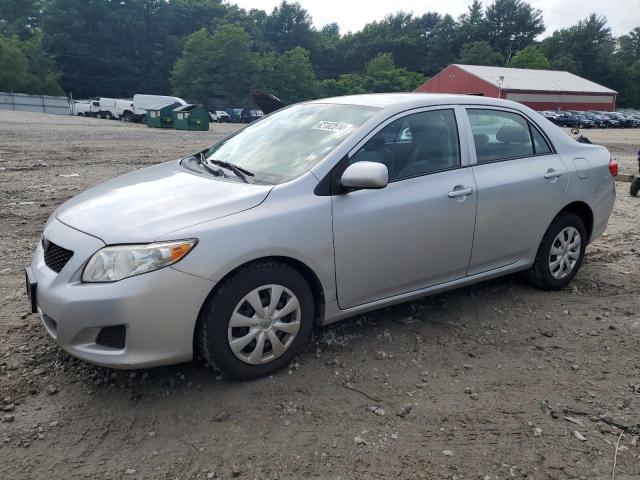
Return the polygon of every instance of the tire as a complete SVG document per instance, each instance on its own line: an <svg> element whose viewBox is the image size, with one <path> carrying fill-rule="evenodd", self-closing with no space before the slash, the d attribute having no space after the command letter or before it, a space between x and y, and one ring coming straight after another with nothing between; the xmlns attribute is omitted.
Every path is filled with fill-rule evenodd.
<svg viewBox="0 0 640 480"><path fill-rule="evenodd" d="M225 377L236 380L248 380L270 375L287 365L303 347L312 331L314 320L314 304L312 292L304 277L296 270L285 264L273 261L265 261L241 268L212 292L202 308L197 325L195 343L197 349L209 364L219 369ZM277 290L283 288L272 315L267 313L273 292ZM263 315L259 315L246 298L254 294L253 305L258 300L265 309ZM295 298L298 302L298 309L283 316L280 322L276 319L279 311L285 313L290 306L295 306ZM273 335L277 335L280 347L285 347L280 354L272 343ZM232 316L240 321L241 327L230 327ZM294 335L277 328L278 325L292 332L298 327ZM246 320L262 323L247 326ZM236 353L232 350L231 341L236 343ZM261 338L263 349L259 348Z"/></svg>
<svg viewBox="0 0 640 480"><path fill-rule="evenodd" d="M107 120L111 120L113 118L111 113L109 112L108 111L105 115L105 117Z"/></svg>
<svg viewBox="0 0 640 480"><path fill-rule="evenodd" d="M640 175L636 175L633 179L630 186L630 192L631 196L636 197L638 194L640 190Z"/></svg>
<svg viewBox="0 0 640 480"><path fill-rule="evenodd" d="M78 115L76 116L82 117L85 115L81 112L76 114Z"/></svg>
<svg viewBox="0 0 640 480"><path fill-rule="evenodd" d="M122 119L125 122L132 122L134 119L133 114L129 112L124 112Z"/></svg>
<svg viewBox="0 0 640 480"><path fill-rule="evenodd" d="M570 212L561 212L553 221L544 235L539 247L532 267L524 273L524 277L532 286L545 290L559 290L567 286L574 277L582 264L586 247L587 233L584 223L578 215ZM558 257L566 257L568 262L571 266L569 270L562 259L554 272L551 269L552 247L563 252L565 247L560 244L558 238L562 232L569 233L572 229L579 234L579 253L570 248L567 255L554 256L554 261L558 261ZM569 237L569 243L574 237Z"/></svg>

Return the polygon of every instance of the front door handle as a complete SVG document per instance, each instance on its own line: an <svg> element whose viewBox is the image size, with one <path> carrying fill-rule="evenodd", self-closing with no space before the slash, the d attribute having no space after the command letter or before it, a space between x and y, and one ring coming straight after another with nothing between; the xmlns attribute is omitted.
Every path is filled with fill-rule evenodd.
<svg viewBox="0 0 640 480"><path fill-rule="evenodd" d="M457 187L453 189L455 190L449 192L448 195L449 198L456 198L471 195L473 192L473 188L469 187L467 188L461 187Z"/></svg>
<svg viewBox="0 0 640 480"><path fill-rule="evenodd" d="M550 179L560 177L563 173L563 172L559 170L550 169L544 174L544 178L546 179Z"/></svg>

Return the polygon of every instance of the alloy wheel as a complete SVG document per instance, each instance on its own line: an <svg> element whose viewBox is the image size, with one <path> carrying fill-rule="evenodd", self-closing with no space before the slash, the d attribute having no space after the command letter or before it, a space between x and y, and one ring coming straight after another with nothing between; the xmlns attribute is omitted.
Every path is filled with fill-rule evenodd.
<svg viewBox="0 0 640 480"><path fill-rule="evenodd" d="M228 326L228 344L235 356L246 363L255 365L267 363L279 357L292 345L301 326L301 308L298 299L291 290L281 285L271 284L261 286L253 290L243 297L235 307Z"/></svg>
<svg viewBox="0 0 640 480"><path fill-rule="evenodd" d="M552 243L548 260L548 264L551 275L556 279L560 280L568 276L573 270L580 257L581 249L581 237L579 231L575 228L570 226L563 229L556 237Z"/></svg>

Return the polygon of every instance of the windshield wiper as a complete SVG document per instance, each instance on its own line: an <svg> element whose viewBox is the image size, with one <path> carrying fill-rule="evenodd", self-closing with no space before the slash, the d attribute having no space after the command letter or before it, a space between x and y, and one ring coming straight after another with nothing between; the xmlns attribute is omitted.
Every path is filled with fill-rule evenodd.
<svg viewBox="0 0 640 480"><path fill-rule="evenodd" d="M222 169L216 169L211 167L207 162L204 156L204 152L198 152L198 153L194 155L198 160L201 166L211 173L215 176L222 176L226 178L227 178L227 176Z"/></svg>
<svg viewBox="0 0 640 480"><path fill-rule="evenodd" d="M204 160L204 162L214 164L232 171L235 175L242 179L246 183L254 183L251 181L249 181L248 176L253 177L254 175L253 173L241 167L235 165L229 162L224 161L220 160L211 159L207 160Z"/></svg>

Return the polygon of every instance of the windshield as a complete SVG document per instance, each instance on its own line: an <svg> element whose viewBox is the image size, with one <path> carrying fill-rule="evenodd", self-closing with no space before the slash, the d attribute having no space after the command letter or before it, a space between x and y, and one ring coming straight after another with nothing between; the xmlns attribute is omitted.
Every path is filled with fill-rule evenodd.
<svg viewBox="0 0 640 480"><path fill-rule="evenodd" d="M354 105L328 104L311 104L295 105L276 112L254 123L230 137L211 147L205 154L207 159L225 161L254 173L257 179L271 183L280 183L305 173L329 153L359 126L374 114L379 109Z"/></svg>

